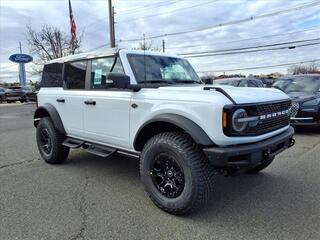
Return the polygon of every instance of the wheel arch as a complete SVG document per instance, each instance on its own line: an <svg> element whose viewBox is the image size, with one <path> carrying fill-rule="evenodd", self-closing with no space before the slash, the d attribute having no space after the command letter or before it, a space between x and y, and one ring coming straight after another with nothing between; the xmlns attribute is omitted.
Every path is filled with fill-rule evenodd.
<svg viewBox="0 0 320 240"><path fill-rule="evenodd" d="M50 118L52 121L54 126L60 133L65 134L66 134L66 132L59 114L55 107L53 105L49 104L45 104L44 106L41 106L37 108L34 114L34 125L36 128L41 118L46 117L50 117Z"/></svg>
<svg viewBox="0 0 320 240"><path fill-rule="evenodd" d="M158 134L163 132L174 131L182 131L187 133L197 144L205 146L214 145L216 144L214 143L200 126L191 120L187 118L180 115L174 114L160 114L145 123L140 127L135 136L133 144L135 151L141 151L143 147L150 138Z"/></svg>

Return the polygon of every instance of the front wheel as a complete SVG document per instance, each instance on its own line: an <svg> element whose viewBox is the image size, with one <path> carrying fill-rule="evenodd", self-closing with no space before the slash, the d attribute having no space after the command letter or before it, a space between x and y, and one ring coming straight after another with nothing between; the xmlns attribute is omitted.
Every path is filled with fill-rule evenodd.
<svg viewBox="0 0 320 240"><path fill-rule="evenodd" d="M206 204L210 193L212 189L212 185L214 174L212 166L208 162L204 154L197 144L186 134L178 132L162 133L151 138L144 147L141 155L140 170L141 179L145 186L146 191L153 202L161 209L172 214L179 215L184 215L189 214L197 210Z"/></svg>
<svg viewBox="0 0 320 240"><path fill-rule="evenodd" d="M64 140L65 136L58 131L54 126L50 118L48 117L44 117L39 121L36 132L37 145L40 153L43 159L48 163L52 164L56 164L64 162L67 158L69 153L69 148L62 145L62 143Z"/></svg>

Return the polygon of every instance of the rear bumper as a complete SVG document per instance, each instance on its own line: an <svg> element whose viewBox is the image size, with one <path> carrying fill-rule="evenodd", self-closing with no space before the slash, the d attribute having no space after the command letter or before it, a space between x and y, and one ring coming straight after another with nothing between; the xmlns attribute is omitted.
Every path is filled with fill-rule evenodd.
<svg viewBox="0 0 320 240"><path fill-rule="evenodd" d="M259 142L226 147L214 147L204 148L203 150L207 157L209 161L214 167L226 169L231 168L245 168L258 165L264 160L271 158L275 156L286 149L294 145L295 142L293 138L294 130L291 126L289 129L282 133L278 135L268 139Z"/></svg>

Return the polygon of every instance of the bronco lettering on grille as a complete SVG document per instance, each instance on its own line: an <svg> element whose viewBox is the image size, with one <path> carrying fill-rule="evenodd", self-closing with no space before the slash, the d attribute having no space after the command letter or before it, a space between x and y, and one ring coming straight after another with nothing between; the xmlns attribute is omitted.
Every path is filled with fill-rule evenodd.
<svg viewBox="0 0 320 240"><path fill-rule="evenodd" d="M262 120L273 118L281 116L288 115L289 113L289 109L285 110L272 113L264 114L259 116L259 119Z"/></svg>

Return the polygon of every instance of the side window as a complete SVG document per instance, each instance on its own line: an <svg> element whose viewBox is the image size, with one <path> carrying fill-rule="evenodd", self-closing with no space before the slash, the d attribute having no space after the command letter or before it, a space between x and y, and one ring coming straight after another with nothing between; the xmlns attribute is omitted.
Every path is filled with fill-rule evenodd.
<svg viewBox="0 0 320 240"><path fill-rule="evenodd" d="M85 87L86 69L87 65L87 61L77 61L79 62L75 62L65 63L64 74L64 80L68 89L84 89Z"/></svg>
<svg viewBox="0 0 320 240"><path fill-rule="evenodd" d="M241 80L240 85L239 83L238 87L248 87L248 81L246 80Z"/></svg>
<svg viewBox="0 0 320 240"><path fill-rule="evenodd" d="M63 64L61 63L52 63L44 66L42 75L42 79L40 85L40 87L62 87L62 72Z"/></svg>
<svg viewBox="0 0 320 240"><path fill-rule="evenodd" d="M106 75L111 72L118 73L124 73L122 65L120 59L117 57L107 57L109 58L104 58L94 59L92 60L90 88L93 89L105 89L106 83Z"/></svg>

